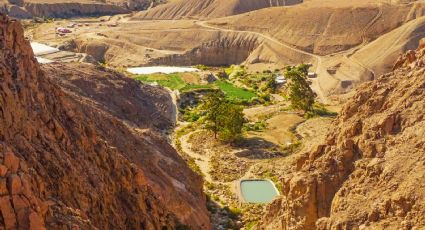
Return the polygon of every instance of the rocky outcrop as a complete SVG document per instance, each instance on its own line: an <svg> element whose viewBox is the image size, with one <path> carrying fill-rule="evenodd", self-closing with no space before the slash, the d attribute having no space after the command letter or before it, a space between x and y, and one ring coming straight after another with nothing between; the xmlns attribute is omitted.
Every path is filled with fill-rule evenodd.
<svg viewBox="0 0 425 230"><path fill-rule="evenodd" d="M70 65L54 64L41 69L35 59L29 43L24 37L20 23L1 15L0 20L0 210L0 228L13 229L170 229L188 226L194 229L210 229L209 221L202 189L202 179L191 171L175 151L158 132L171 125L167 116L171 99L165 91L139 84L115 72L86 64Z"/></svg>
<svg viewBox="0 0 425 230"><path fill-rule="evenodd" d="M151 7L153 7L166 2L166 0L124 0L122 1L111 1L112 4L116 4L130 10L135 11L145 10Z"/></svg>
<svg viewBox="0 0 425 230"><path fill-rule="evenodd" d="M112 38L116 31L107 31L104 37L99 36L95 39L87 37L84 35L79 36L71 42L75 44L70 50L80 53L86 53L94 57L97 61L107 63L112 66L140 66L163 65L176 65L189 66L198 64L202 64L212 66L219 66L243 63L249 56L261 43L262 39L257 36L248 34L226 33L215 32L205 33L201 36L193 39L186 50L184 46L182 51L169 51L165 50L160 47L149 48L142 46L145 44L134 44L125 37ZM170 32L167 36L182 36L183 32L175 33Z"/></svg>
<svg viewBox="0 0 425 230"><path fill-rule="evenodd" d="M425 161L425 140L423 136L425 129L424 111L425 107L425 46L423 42L418 50L409 52L399 59L393 72L382 76L372 82L360 86L351 100L347 102L329 134L326 142L299 158L294 166L294 172L287 175L283 180L282 197L267 207L267 214L257 229L421 229L425 227L425 183L422 179L425 175L424 165Z"/></svg>
<svg viewBox="0 0 425 230"><path fill-rule="evenodd" d="M243 36L232 34L233 35L224 36L216 40L206 42L197 47L194 48L181 54L174 54L158 58L151 58L146 65L170 65L171 62L174 65L188 66L200 64L211 66L224 66L234 64L239 64L244 62L255 48L257 48L260 42L256 36L246 35L248 36Z"/></svg>
<svg viewBox="0 0 425 230"><path fill-rule="evenodd" d="M266 0L206 0L202 1L194 0L178 0L176 1L169 1L169 3L153 8L147 11L138 13L134 18L141 19L169 19L196 18L206 19L207 18L217 18L239 14L269 7L286 6L298 4L302 4L303 0L272 0L274 1Z"/></svg>
<svg viewBox="0 0 425 230"><path fill-rule="evenodd" d="M164 1L140 0L121 0L99 1L70 1L56 0L48 2L44 2L27 0L9 0L7 4L5 3L0 8L0 12L16 18L48 17L55 18L60 18L83 17L110 15L129 13L133 11L145 10L149 8L158 5Z"/></svg>
<svg viewBox="0 0 425 230"><path fill-rule="evenodd" d="M129 10L116 5L103 3L90 3L68 2L46 3L30 3L26 3L24 7L27 12L31 14L32 17L39 17L62 18L66 18L82 16L94 16L111 15L118 14L129 13Z"/></svg>

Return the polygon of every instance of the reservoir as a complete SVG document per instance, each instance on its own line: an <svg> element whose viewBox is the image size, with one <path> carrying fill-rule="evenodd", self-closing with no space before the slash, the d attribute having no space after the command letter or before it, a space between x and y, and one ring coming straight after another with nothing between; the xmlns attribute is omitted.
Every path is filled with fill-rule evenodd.
<svg viewBox="0 0 425 230"><path fill-rule="evenodd" d="M248 203L268 203L272 201L275 197L279 195L279 193L277 189L273 183L269 180L242 180L240 183L240 190L243 200Z"/></svg>

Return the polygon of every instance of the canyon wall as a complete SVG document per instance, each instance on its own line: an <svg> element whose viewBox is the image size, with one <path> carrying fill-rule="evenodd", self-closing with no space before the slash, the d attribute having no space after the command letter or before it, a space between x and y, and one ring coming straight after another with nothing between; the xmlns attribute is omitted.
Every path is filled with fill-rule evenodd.
<svg viewBox="0 0 425 230"><path fill-rule="evenodd" d="M197 31L176 32L170 31L158 33L152 32L146 33L154 38L152 39L147 39L142 32L134 36L140 37L141 41L134 42L134 37L130 38L123 36L115 37L116 31L109 31L104 33L106 37L98 37L98 39L82 36L72 40L73 46L71 50L72 52L86 53L94 57L97 61L104 62L112 66L139 66L162 65L176 65L187 66L201 64L212 66L219 66L243 63L255 49L259 46L262 41L258 36L246 34L212 32ZM192 36L192 40L180 45L180 40L186 37ZM179 44L181 50L166 50L173 48ZM193 37L194 33L201 33L199 36ZM150 44L146 41L142 39L151 40ZM170 40L169 47L165 43Z"/></svg>
<svg viewBox="0 0 425 230"><path fill-rule="evenodd" d="M129 13L132 11L137 11L144 10L162 3L162 1L140 0L122 0L94 1L87 0L75 1L57 0L49 1L27 0L16 1L12 0L0 2L0 13L7 14L12 17L26 19L36 17L60 18L83 17L110 15Z"/></svg>
<svg viewBox="0 0 425 230"><path fill-rule="evenodd" d="M302 3L304 0L226 0L207 0L203 1L195 0L179 0L175 1L170 1L169 3L156 7L144 12L141 12L135 15L134 19L162 19L160 20L168 19L197 18L201 19L225 17L257 10L270 7L285 6L293 5Z"/></svg>
<svg viewBox="0 0 425 230"><path fill-rule="evenodd" d="M232 34L231 35L223 37L219 39L202 43L201 45L183 53L184 54L175 54L158 58L150 59L146 65L169 65L172 63L173 65L188 66L200 64L211 66L223 66L243 63L248 58L252 51L258 47L259 43L257 36L246 35L248 36L243 36Z"/></svg>
<svg viewBox="0 0 425 230"><path fill-rule="evenodd" d="M82 16L97 16L118 14L129 13L129 10L116 5L111 4L91 3L66 2L52 3L33 3L25 3L24 9L33 17L38 17L61 18L66 18Z"/></svg>
<svg viewBox="0 0 425 230"><path fill-rule="evenodd" d="M0 16L0 213L0 227L7 229L171 229L185 226L195 229L210 229L208 213L206 209L206 199L202 192L202 179L190 169L159 132L172 125L169 113L172 98L165 91L154 87L144 86L113 71L87 64L51 64L40 69L19 22Z"/></svg>

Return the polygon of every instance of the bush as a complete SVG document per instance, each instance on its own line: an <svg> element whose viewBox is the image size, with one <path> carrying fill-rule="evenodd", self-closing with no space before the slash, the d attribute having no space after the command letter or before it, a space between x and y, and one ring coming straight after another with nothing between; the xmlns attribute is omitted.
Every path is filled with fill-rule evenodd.
<svg viewBox="0 0 425 230"><path fill-rule="evenodd" d="M271 95L267 93L262 93L264 94L260 94L259 97L261 99L267 102L271 100Z"/></svg>
<svg viewBox="0 0 425 230"><path fill-rule="evenodd" d="M320 116L321 117L333 117L337 116L337 114L336 112L332 112L327 109L324 105L320 104L315 104L313 107L312 111L307 112L304 116L307 120L308 119Z"/></svg>
<svg viewBox="0 0 425 230"><path fill-rule="evenodd" d="M199 64L194 67L200 70L206 70L210 69L206 66L202 64Z"/></svg>
<svg viewBox="0 0 425 230"><path fill-rule="evenodd" d="M267 123L264 121L260 121L258 122L245 124L244 126L244 130L249 131L255 131L259 132L260 131L264 131L267 127Z"/></svg>

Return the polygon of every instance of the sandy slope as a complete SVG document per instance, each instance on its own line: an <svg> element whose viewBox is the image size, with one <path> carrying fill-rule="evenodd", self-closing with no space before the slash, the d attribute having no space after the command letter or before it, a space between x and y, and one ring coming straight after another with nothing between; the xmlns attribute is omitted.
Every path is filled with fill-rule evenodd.
<svg viewBox="0 0 425 230"><path fill-rule="evenodd" d="M391 70L395 59L402 53L407 50L413 49L418 46L419 40L424 37L425 29L425 17L420 18L412 21L382 36L373 42L367 45L354 54L352 57L358 60L369 68L373 69L376 73L376 75L382 74Z"/></svg>
<svg viewBox="0 0 425 230"><path fill-rule="evenodd" d="M162 0L157 0L154 2L151 0L75 0L10 0L12 1L2 0L0 3L0 12L7 14L12 17L18 18L29 19L35 17L63 18L96 16L103 15L113 15L125 13L129 13L135 10L144 10L162 2Z"/></svg>
<svg viewBox="0 0 425 230"><path fill-rule="evenodd" d="M268 34L283 42L297 47L306 51L315 53L320 55L324 55L346 50L361 44L364 40L369 41L376 39L383 34L396 28L408 21L419 17L423 15L424 6L422 3L410 4L395 4L389 5L358 3L347 6L346 4L328 4L325 2L321 5L312 4L307 3L290 7L277 7L264 9L253 12L231 17L213 20L210 22L225 28L254 31Z"/></svg>
<svg viewBox="0 0 425 230"><path fill-rule="evenodd" d="M146 12L142 12L136 15L136 19L179 19L191 17L198 18L214 18L228 16L247 12L268 7L292 5L301 3L303 0L276 0L272 1L268 0L206 0L202 1L196 0L176 0L164 5L156 7Z"/></svg>

